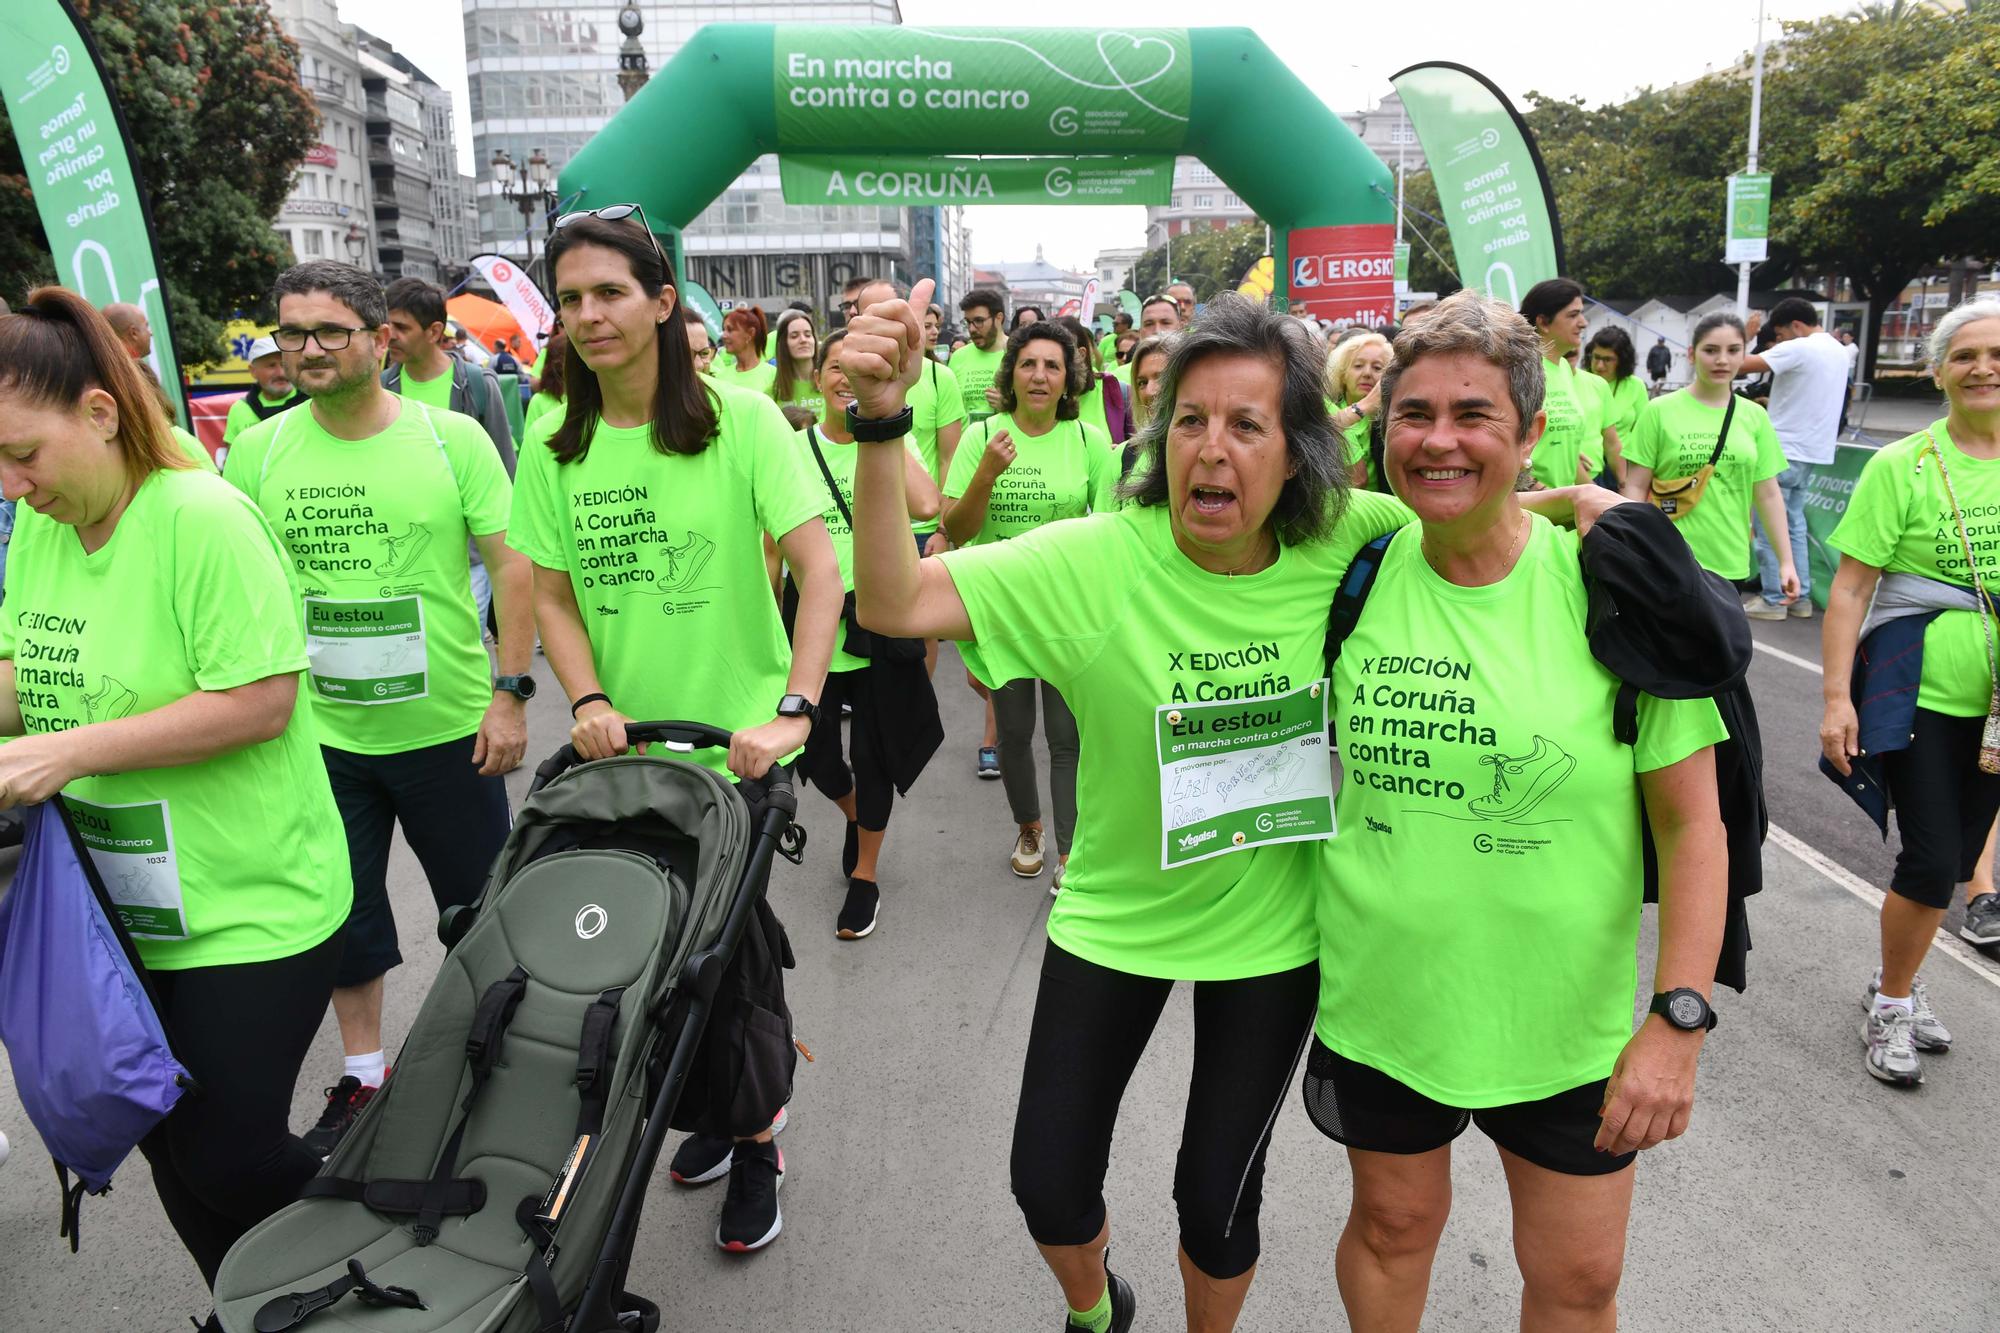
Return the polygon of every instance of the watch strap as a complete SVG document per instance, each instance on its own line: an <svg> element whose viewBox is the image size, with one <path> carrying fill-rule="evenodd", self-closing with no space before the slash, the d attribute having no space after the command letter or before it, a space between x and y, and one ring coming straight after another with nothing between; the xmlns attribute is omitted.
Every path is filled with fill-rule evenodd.
<svg viewBox="0 0 2000 1333"><path fill-rule="evenodd" d="M861 416L857 405L851 403L846 410L848 428L856 441L868 443L893 441L903 438L913 432L914 410L906 404L902 411L892 417L881 419L871 419Z"/></svg>

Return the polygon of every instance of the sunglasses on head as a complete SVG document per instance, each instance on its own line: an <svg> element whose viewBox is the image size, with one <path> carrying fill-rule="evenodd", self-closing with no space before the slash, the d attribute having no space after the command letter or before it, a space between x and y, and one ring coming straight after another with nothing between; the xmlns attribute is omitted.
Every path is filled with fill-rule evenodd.
<svg viewBox="0 0 2000 1333"><path fill-rule="evenodd" d="M581 218L593 218L606 222L616 222L635 217L654 249L664 268L668 267L657 238L646 219L642 206L636 203L624 203L605 206L597 209L575 211L559 215L551 225L551 236Z"/></svg>

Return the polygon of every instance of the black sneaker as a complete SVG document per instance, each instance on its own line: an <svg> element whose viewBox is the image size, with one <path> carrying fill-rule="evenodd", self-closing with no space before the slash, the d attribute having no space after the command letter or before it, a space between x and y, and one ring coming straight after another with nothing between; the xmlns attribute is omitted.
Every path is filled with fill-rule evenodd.
<svg viewBox="0 0 2000 1333"><path fill-rule="evenodd" d="M1111 1320L1108 1333L1128 1333L1133 1323L1136 1310L1136 1296L1130 1284L1110 1270L1107 1262L1106 1273L1107 1285L1111 1300ZM1062 1327L1064 1333L1073 1333L1082 1327L1071 1320L1066 1313Z"/></svg>
<svg viewBox="0 0 2000 1333"><path fill-rule="evenodd" d="M376 1094L378 1088L362 1085L357 1077L345 1074L333 1087L325 1089L327 1106L316 1125L302 1137L306 1146L322 1158L327 1157L339 1143L360 1112Z"/></svg>
<svg viewBox="0 0 2000 1333"><path fill-rule="evenodd" d="M837 918L836 935L843 940L858 940L866 937L875 929L880 899L879 887L872 881L849 877L847 897Z"/></svg>
<svg viewBox="0 0 2000 1333"><path fill-rule="evenodd" d="M785 1171L783 1152L773 1143L751 1142L735 1144L727 1194L715 1236L719 1248L732 1253L750 1253L762 1249L778 1237L783 1226L778 1197Z"/></svg>
<svg viewBox="0 0 2000 1333"><path fill-rule="evenodd" d="M669 1167L670 1177L674 1183L686 1186L706 1184L718 1179L731 1170L734 1142L731 1138L696 1134L691 1134L674 1154Z"/></svg>

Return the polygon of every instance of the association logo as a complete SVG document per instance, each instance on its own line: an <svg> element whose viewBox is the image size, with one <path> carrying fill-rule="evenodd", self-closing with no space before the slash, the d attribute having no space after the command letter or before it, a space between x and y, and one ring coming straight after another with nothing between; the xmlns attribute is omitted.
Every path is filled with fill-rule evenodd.
<svg viewBox="0 0 2000 1333"><path fill-rule="evenodd" d="M1048 124L1051 132L1060 137L1071 137L1078 133L1080 128L1079 114L1075 107L1065 105L1057 108L1051 113Z"/></svg>
<svg viewBox="0 0 2000 1333"><path fill-rule="evenodd" d="M1073 192L1074 184L1072 169L1067 166L1058 166L1053 168L1046 174L1044 183L1046 191L1051 198L1065 198Z"/></svg>
<svg viewBox="0 0 2000 1333"><path fill-rule="evenodd" d="M512 280L514 273L510 265L503 260L495 262L491 267L491 278L496 283L504 283Z"/></svg>
<svg viewBox="0 0 2000 1333"><path fill-rule="evenodd" d="M1489 127L1481 131L1480 138L1481 146L1489 150L1497 147L1500 142L1500 134L1496 129Z"/></svg>
<svg viewBox="0 0 2000 1333"><path fill-rule="evenodd" d="M593 903L585 906L579 911L575 919L575 930L578 937L584 940L592 939L601 934L608 924L608 914L600 905Z"/></svg>
<svg viewBox="0 0 2000 1333"><path fill-rule="evenodd" d="M390 692L390 685L386 682L376 682L372 688L372 692L378 697L386 697Z"/></svg>
<svg viewBox="0 0 2000 1333"><path fill-rule="evenodd" d="M71 69L71 56L66 46L59 44L52 49L51 58L51 63L57 75L66 75Z"/></svg>
<svg viewBox="0 0 2000 1333"><path fill-rule="evenodd" d="M1256 827L1259 832L1268 834L1274 831L1275 825L1275 819L1269 812L1258 814L1255 820Z"/></svg>
<svg viewBox="0 0 2000 1333"><path fill-rule="evenodd" d="M1491 853L1494 849L1494 839L1488 834L1483 832L1475 835L1473 842L1474 850L1483 853Z"/></svg>

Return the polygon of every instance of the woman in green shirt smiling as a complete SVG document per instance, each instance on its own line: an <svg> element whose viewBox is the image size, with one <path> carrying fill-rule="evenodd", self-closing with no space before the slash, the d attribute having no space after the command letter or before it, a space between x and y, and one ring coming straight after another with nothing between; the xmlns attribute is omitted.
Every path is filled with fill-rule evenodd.
<svg viewBox="0 0 2000 1333"><path fill-rule="evenodd" d="M21 503L0 630L0 734L17 737L0 747L0 807L35 803L61 794L149 973L177 1054L199 1085L142 1143L165 1213L210 1283L230 1245L250 1227L292 1200L320 1162L286 1124L298 1072L327 1007L352 894L343 832L298 679L307 662L297 599L278 540L248 498L190 460L170 437L152 394L101 314L75 294L52 286L32 292L21 312L0 318L0 487Z"/></svg>
<svg viewBox="0 0 2000 1333"><path fill-rule="evenodd" d="M1081 736L1080 818L1071 870L1052 911L1014 1133L1011 1182L1031 1234L1064 1291L1070 1328L1100 1333L1132 1327L1134 1293L1103 1267L1109 1229L1102 1191L1120 1098L1176 980L1194 982L1195 1046L1175 1189L1188 1329L1216 1333L1233 1328L1255 1271L1264 1149L1309 1028L1317 977L1312 901L1332 828L1323 659L1330 601L1354 549L1408 517L1391 497L1346 493L1342 443L1325 416L1322 354L1302 323L1226 294L1174 343L1126 506L919 562L908 541L901 444L861 444L856 480L855 588L860 621L881 633L958 639L972 669L990 684L1041 679L1071 704ZM864 420L896 419L920 367L916 315L894 302L875 306L852 324L841 360ZM1051 413L1067 349L1039 324L1015 336L1009 389L1030 445L1070 428ZM992 463L978 489L958 488L961 508L991 493Z"/></svg>
<svg viewBox="0 0 2000 1333"><path fill-rule="evenodd" d="M780 406L801 405L818 414L825 403L815 384L815 365L819 342L815 332L811 315L803 311L791 310L781 315L776 325L774 341L777 349L770 394Z"/></svg>

